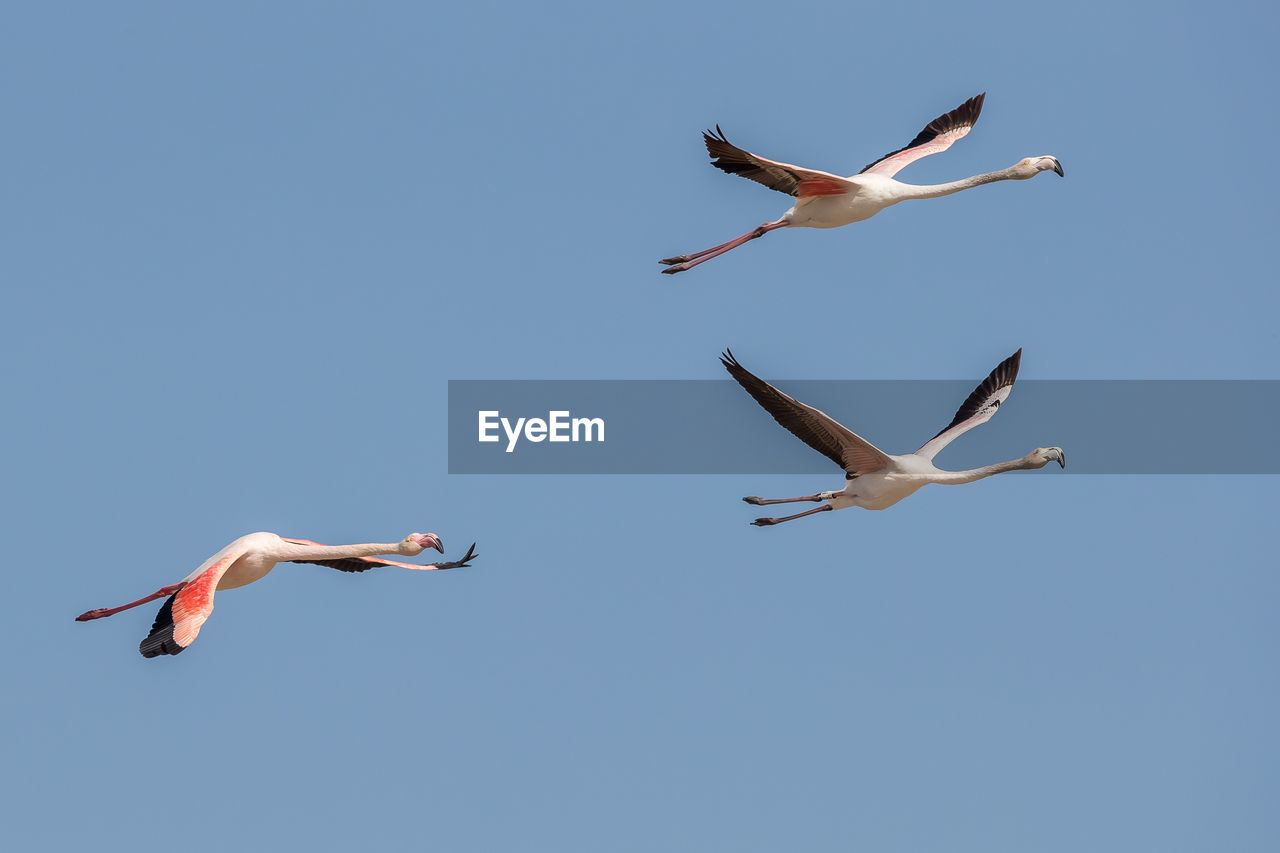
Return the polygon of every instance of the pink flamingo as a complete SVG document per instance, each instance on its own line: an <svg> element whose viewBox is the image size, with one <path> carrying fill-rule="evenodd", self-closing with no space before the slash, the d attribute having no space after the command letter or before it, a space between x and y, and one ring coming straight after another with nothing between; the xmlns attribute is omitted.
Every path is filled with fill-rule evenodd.
<svg viewBox="0 0 1280 853"><path fill-rule="evenodd" d="M845 488L796 498L766 499L750 495L742 500L757 506L798 502L815 502L823 505L791 516L758 518L751 523L757 526L769 526L826 511L856 506L873 510L885 510L930 483L965 484L1008 471L1042 468L1053 460L1065 469L1065 455L1061 447L1035 448L1024 457L964 471L947 471L937 468L932 461L935 455L961 434L989 420L1009 397L1020 366L1021 349L1000 363L963 403L949 425L911 454L888 455L823 412L794 399L743 368L728 350L720 360L732 377L784 428L841 467L845 473Z"/></svg>
<svg viewBox="0 0 1280 853"><path fill-rule="evenodd" d="M1063 177L1064 171L1056 157L1048 155L1026 158L1008 168L943 184L920 186L898 182L891 176L918 159L946 150L957 140L968 134L978 119L985 97L984 92L929 123L908 145L869 164L856 175L847 178L763 158L732 145L717 125L715 133L703 132L704 141L714 166L728 173L736 174L797 198L796 204L778 219L764 224L741 236L701 252L662 259L665 275L687 270L781 227L833 228L868 219L885 208L905 200L936 198L995 181L1028 179L1048 169Z"/></svg>
<svg viewBox="0 0 1280 853"><path fill-rule="evenodd" d="M444 570L467 566L476 556L474 542L462 560L421 565L379 558L373 555L390 554L416 556L429 547L444 551L440 538L432 533L413 533L398 543L378 543L329 546L308 540L283 538L268 532L256 532L236 539L207 560L181 582L164 587L148 596L118 607L90 610L75 618L78 622L106 617L170 595L160 610L149 634L138 647L144 657L179 654L193 642L213 609L215 590L240 587L261 579L280 562L313 563L348 572L361 572L375 567L390 566L418 570Z"/></svg>

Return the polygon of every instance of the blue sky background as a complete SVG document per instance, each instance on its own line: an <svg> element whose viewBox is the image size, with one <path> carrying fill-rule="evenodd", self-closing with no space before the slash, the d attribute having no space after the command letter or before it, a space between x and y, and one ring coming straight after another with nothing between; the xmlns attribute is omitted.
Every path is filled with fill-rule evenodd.
<svg viewBox="0 0 1280 853"><path fill-rule="evenodd" d="M445 389L448 378L720 378L723 346L766 377L976 379L1021 345L1023 378L1276 378L1274 8L1263 4L729 4L552 4L435 9L427 4L30 4L9 10L0 37L5 168L3 216L6 580L0 841L8 849L289 849L1072 851L1271 851L1280 831L1274 477L1064 477L1055 469L922 492L884 514L852 510L760 531L739 496L838 489L841 477L448 477ZM1067 172L898 207L844 230L778 232L682 276L660 277L656 259L717 244L783 212L787 198L708 167L698 131L718 122L735 142L764 155L846 174L908 141L925 122L981 90L989 93L981 123L960 145L900 175L930 184L1055 153ZM82 626L71 618L175 582L233 537L260 529L340 544L435 530L454 554L476 539L482 558L468 572L348 574L288 565L251 588L223 594L198 643L178 658L146 661L136 653L153 607ZM919 435L875 437L888 451L909 451L949 419L957 401L943 401ZM1009 458L1055 438L1029 435L1008 447Z"/></svg>

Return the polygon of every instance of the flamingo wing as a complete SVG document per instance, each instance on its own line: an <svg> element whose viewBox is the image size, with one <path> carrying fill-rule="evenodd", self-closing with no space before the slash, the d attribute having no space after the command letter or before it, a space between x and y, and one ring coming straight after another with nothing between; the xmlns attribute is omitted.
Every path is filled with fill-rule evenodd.
<svg viewBox="0 0 1280 853"><path fill-rule="evenodd" d="M351 557L332 559L297 559L289 561L295 563L320 565L346 572L362 572L373 568L390 566L415 570L442 570L466 566L467 562L476 557L473 543L467 554L460 560L422 565L391 560L373 556ZM307 540L283 538L283 541L297 544L321 546L321 543Z"/></svg>
<svg viewBox="0 0 1280 853"><path fill-rule="evenodd" d="M856 475L871 473L886 468L891 460L886 454L824 413L793 398L752 374L738 363L730 351L721 355L721 362L733 378L780 424L798 438L842 467L847 474Z"/></svg>
<svg viewBox="0 0 1280 853"><path fill-rule="evenodd" d="M940 451L958 436L990 419L1010 394L1020 366L1021 349L1000 363L970 395L960 407L951 423L914 453L930 460Z"/></svg>
<svg viewBox="0 0 1280 853"><path fill-rule="evenodd" d="M882 157L863 168L860 173L870 173L891 177L908 165L926 156L944 151L956 141L968 134L978 119L985 97L984 93L969 99L957 108L934 119L906 146Z"/></svg>
<svg viewBox="0 0 1280 853"><path fill-rule="evenodd" d="M144 657L150 658L162 655L177 655L194 642L202 626L213 610L215 593L218 582L232 564L244 554L241 550L222 556L197 576L188 581L166 601L159 611L148 636L140 643L139 650Z"/></svg>
<svg viewBox="0 0 1280 853"><path fill-rule="evenodd" d="M712 165L730 174L734 174L757 182L772 189L797 197L828 196L856 192L859 187L847 179L830 173L807 169L757 156L730 143L717 125L715 132L704 131L704 142L712 159Z"/></svg>

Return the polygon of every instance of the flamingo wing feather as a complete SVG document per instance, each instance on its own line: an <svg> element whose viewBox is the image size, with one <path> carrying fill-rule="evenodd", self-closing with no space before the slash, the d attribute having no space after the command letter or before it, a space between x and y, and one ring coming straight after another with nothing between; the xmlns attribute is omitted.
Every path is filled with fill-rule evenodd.
<svg viewBox="0 0 1280 853"><path fill-rule="evenodd" d="M860 173L870 173L891 177L903 168L924 157L944 151L956 141L967 135L975 124L980 114L985 97L984 92L968 100L955 109L938 117L928 124L907 146L887 154L863 168Z"/></svg>
<svg viewBox="0 0 1280 853"><path fill-rule="evenodd" d="M735 174L789 195L802 198L806 197L839 195L857 190L857 185L842 177L830 173L807 169L757 156L730 143L717 125L715 132L704 131L704 141L714 166L730 174Z"/></svg>
<svg viewBox="0 0 1280 853"><path fill-rule="evenodd" d="M958 436L979 425L988 421L1009 396L1018 373L1022 348L1000 363L970 395L960 407L951 422L928 442L914 453L930 460Z"/></svg>
<svg viewBox="0 0 1280 853"><path fill-rule="evenodd" d="M227 570L242 554L237 552L225 555L198 575L187 582L167 600L160 610L149 634L140 644L139 651L145 658L178 654L194 642L202 626L212 612L217 584Z"/></svg>
<svg viewBox="0 0 1280 853"><path fill-rule="evenodd" d="M299 559L291 560L290 562L302 564L312 564L324 566L346 572L362 572L373 568L391 566L412 569L422 569L431 567L393 561L377 557L364 556L333 559L319 559L313 560Z"/></svg>
<svg viewBox="0 0 1280 853"><path fill-rule="evenodd" d="M728 351L721 356L721 362L733 378L781 425L798 438L842 467L847 473L855 476L882 470L892 462L886 454L824 413L787 395L748 371Z"/></svg>

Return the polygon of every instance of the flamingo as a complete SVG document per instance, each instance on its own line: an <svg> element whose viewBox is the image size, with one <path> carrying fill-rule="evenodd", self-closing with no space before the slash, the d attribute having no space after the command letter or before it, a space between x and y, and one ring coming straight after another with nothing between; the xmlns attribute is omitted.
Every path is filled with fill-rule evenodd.
<svg viewBox="0 0 1280 853"><path fill-rule="evenodd" d="M769 526L822 512L856 506L873 510L885 510L930 483L967 484L1006 471L1041 468L1055 460L1065 469L1065 455L1061 447L1035 448L1024 457L964 471L946 471L936 468L931 459L959 435L989 420L1010 395L1020 365L1021 349L998 365L962 404L950 424L917 450L907 455L888 455L819 410L798 401L747 371L729 351L721 355L721 363L739 384L786 429L845 470L845 488L796 498L766 499L750 495L742 500L757 506L797 502L816 502L824 505L788 517L755 519L752 525Z"/></svg>
<svg viewBox="0 0 1280 853"><path fill-rule="evenodd" d="M90 610L76 617L76 621L87 621L107 617L169 595L147 636L138 647L144 658L179 654L193 642L213 609L215 590L240 587L261 579L280 562L312 563L348 572L362 572L375 567L390 566L418 570L444 570L467 566L476 556L474 542L461 560L423 565L395 561L373 556L381 554L416 556L429 547L445 552L440 539L435 533L413 533L397 543L377 543L329 546L309 540L283 538L270 532L256 532L238 538L209 558L182 581L162 588L143 598L118 607Z"/></svg>
<svg viewBox="0 0 1280 853"><path fill-rule="evenodd" d="M887 154L863 168L858 174L847 178L763 158L730 144L718 125L714 134L708 130L702 135L713 165L729 174L736 174L797 198L796 204L775 221L767 222L741 236L701 252L662 259L665 274L681 273L781 227L833 228L868 219L885 208L905 200L936 198L995 181L1028 179L1049 169L1064 177L1064 171L1056 156L1046 155L1025 158L1008 168L938 185L910 185L892 179L904 167L928 155L944 151L956 141L968 134L978 119L985 97L983 92L930 122L907 146Z"/></svg>

